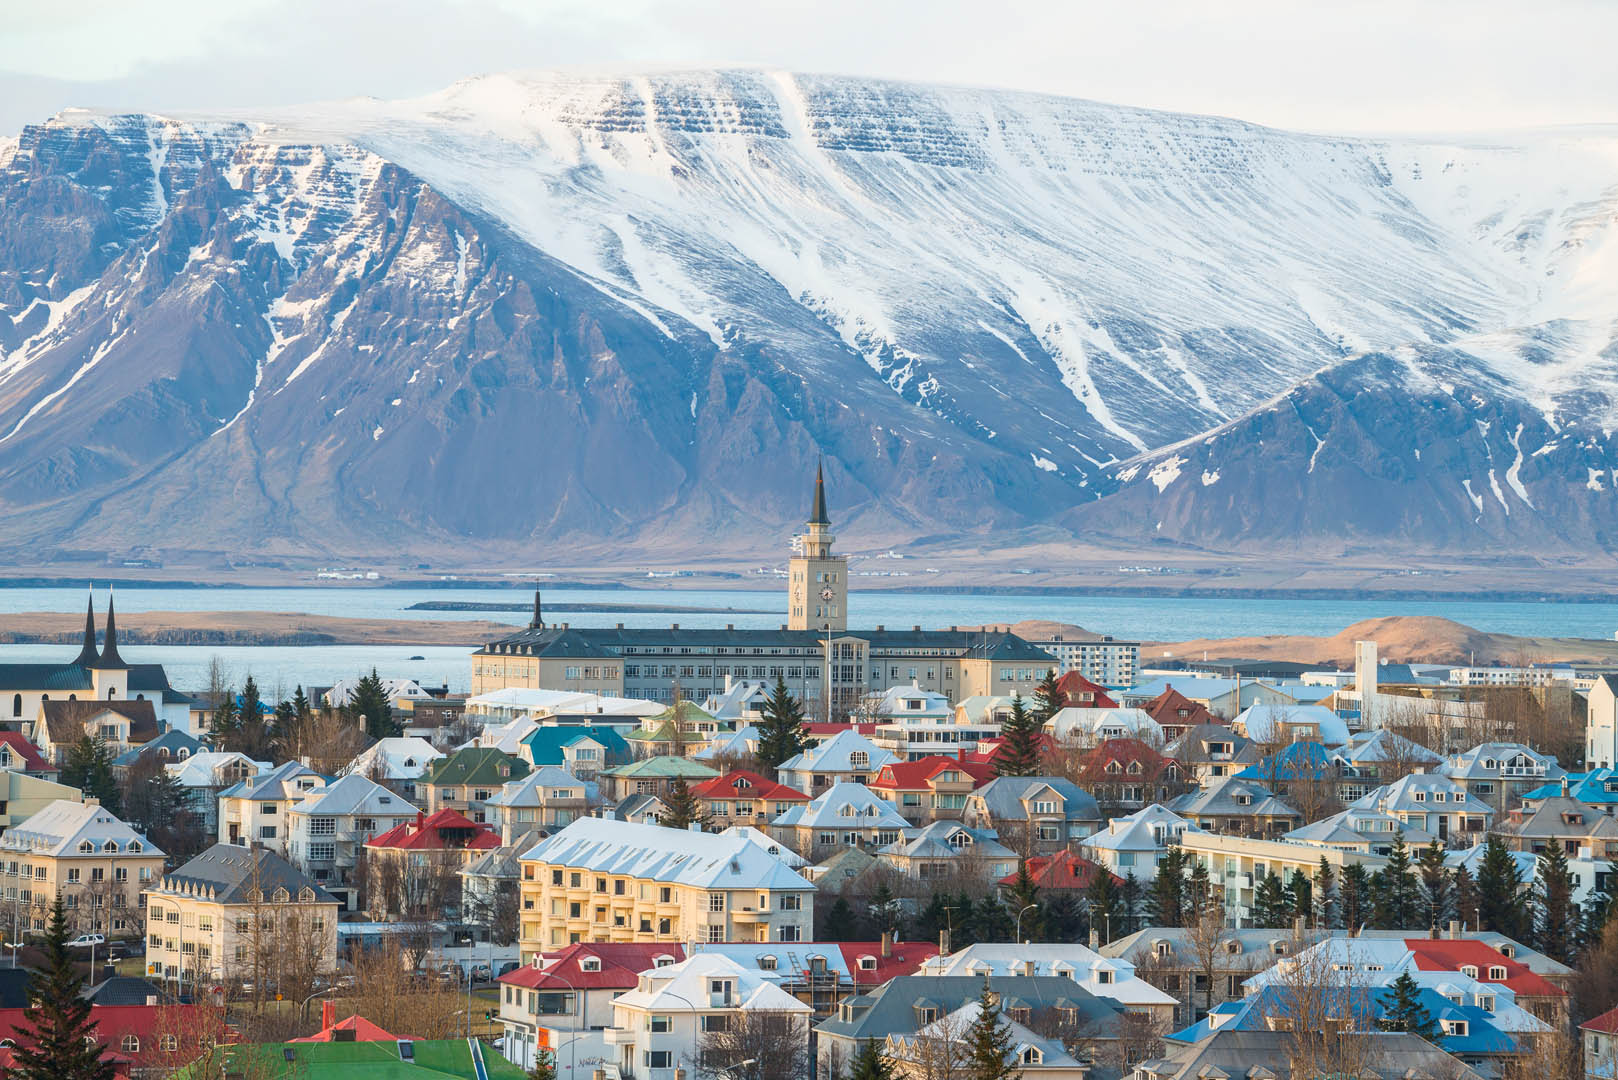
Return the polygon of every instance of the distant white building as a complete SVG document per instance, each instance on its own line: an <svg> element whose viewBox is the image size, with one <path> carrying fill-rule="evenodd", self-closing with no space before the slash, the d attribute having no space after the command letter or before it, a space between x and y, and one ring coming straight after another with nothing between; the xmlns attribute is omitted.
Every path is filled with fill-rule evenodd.
<svg viewBox="0 0 1618 1080"><path fill-rule="evenodd" d="M391 737L382 739L358 755L343 771L343 775L358 775L370 778L396 791L407 798L414 798L416 781L426 772L433 762L446 756L421 737Z"/></svg>
<svg viewBox="0 0 1618 1080"><path fill-rule="evenodd" d="M973 721L957 712L945 694L922 688L914 682L907 686L896 686L867 698L867 709L878 721L872 742L902 760L914 760L936 754L952 755L975 750L980 741L998 736L1001 726L991 720Z"/></svg>
<svg viewBox="0 0 1618 1080"><path fill-rule="evenodd" d="M413 679L381 679L382 685L386 696L390 703L427 699L432 696ZM321 703L327 708L338 708L347 704L357 690L360 679L340 679L323 694Z"/></svg>
<svg viewBox="0 0 1618 1080"><path fill-rule="evenodd" d="M1164 745L1164 734L1162 726L1141 708L1094 708L1068 707L1057 711L1044 727L1060 743L1077 743L1092 745L1111 739L1132 738L1141 740L1156 748Z"/></svg>
<svg viewBox="0 0 1618 1080"><path fill-rule="evenodd" d="M1590 688L1587 699L1586 750L1585 768L1589 769L1613 768L1618 761L1618 674L1597 677Z"/></svg>
<svg viewBox="0 0 1618 1080"><path fill-rule="evenodd" d="M1078 842L1082 854L1122 879L1132 873L1143 885L1155 880L1160 859L1170 846L1178 846L1185 832L1202 832L1198 826L1163 806L1154 804L1127 816L1112 819L1097 833Z"/></svg>
<svg viewBox="0 0 1618 1080"><path fill-rule="evenodd" d="M1058 635L1048 639L1029 642L1054 656L1061 662L1058 674L1077 672L1087 679L1106 686L1121 687L1133 685L1139 673L1140 642L1118 640L1106 635L1091 639L1068 639Z"/></svg>

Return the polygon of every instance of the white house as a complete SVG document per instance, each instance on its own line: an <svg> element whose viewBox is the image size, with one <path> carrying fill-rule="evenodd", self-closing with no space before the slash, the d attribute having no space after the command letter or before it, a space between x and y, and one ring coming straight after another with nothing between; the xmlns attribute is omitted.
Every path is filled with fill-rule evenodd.
<svg viewBox="0 0 1618 1080"><path fill-rule="evenodd" d="M1139 739L1155 747L1164 746L1164 734L1161 725L1141 708L1101 708L1067 707L1058 711L1045 723L1045 728L1060 743L1079 743L1085 745L1094 745L1110 739L1131 738Z"/></svg>
<svg viewBox="0 0 1618 1080"><path fill-rule="evenodd" d="M1156 879L1159 861L1170 846L1177 846L1185 832L1202 832L1199 826L1156 803L1127 816L1113 819L1097 833L1080 841L1079 846L1083 855L1122 878L1132 873L1143 885Z"/></svg>
<svg viewBox="0 0 1618 1080"><path fill-rule="evenodd" d="M892 753L900 760L914 760L934 754L952 755L975 750L979 742L1000 735L1000 724L990 719L973 720L957 711L945 694L922 688L914 682L907 686L898 686L867 696L867 709L878 719L873 739L877 746Z"/></svg>
<svg viewBox="0 0 1618 1080"><path fill-rule="evenodd" d="M1260 744L1283 744L1299 741L1318 741L1329 747L1344 746L1350 738L1346 722L1329 708L1318 705L1278 704L1254 704L1245 709L1232 722L1233 730Z"/></svg>
<svg viewBox="0 0 1618 1080"><path fill-rule="evenodd" d="M778 767L777 778L779 782L814 796L837 782L848 781L863 784L878 773L883 766L900 759L892 754L850 728L840 732L828 739L790 758Z"/></svg>
<svg viewBox="0 0 1618 1080"><path fill-rule="evenodd" d="M288 811L289 853L291 861L329 891L340 895L356 862L357 851L370 838L415 818L419 810L404 798L361 775L351 774L311 791Z"/></svg>
<svg viewBox="0 0 1618 1080"><path fill-rule="evenodd" d="M396 791L407 798L413 798L416 781L428 770L432 763L445 755L425 739L418 737L390 737L381 739L354 758L343 771L343 775L355 774L367 777Z"/></svg>
<svg viewBox="0 0 1618 1080"><path fill-rule="evenodd" d="M607 1044L616 1047L621 1075L654 1080L675 1080L675 1069L684 1069L692 1077L713 1064L700 1059L704 1036L743 1022L745 1013L758 1010L789 1018L807 1045L812 1010L755 969L751 970L718 952L700 952L679 963L642 972L636 987L614 1000L614 1025L606 1034Z"/></svg>
<svg viewBox="0 0 1618 1080"><path fill-rule="evenodd" d="M1178 1000L1140 977L1131 961L1122 958L1105 957L1082 944L1007 944L982 943L923 961L920 974L938 976L1055 976L1068 978L1093 995L1111 1000L1130 1011L1145 1014L1164 1023L1172 1022Z"/></svg>
<svg viewBox="0 0 1618 1080"><path fill-rule="evenodd" d="M1618 676L1604 675L1595 680L1587 694L1586 751L1585 768L1612 768L1618 765Z"/></svg>
<svg viewBox="0 0 1618 1080"><path fill-rule="evenodd" d="M327 783L327 778L296 762L289 762L245 779L217 793L218 842L244 846L261 845L283 856L287 855L289 838L288 811L315 789Z"/></svg>

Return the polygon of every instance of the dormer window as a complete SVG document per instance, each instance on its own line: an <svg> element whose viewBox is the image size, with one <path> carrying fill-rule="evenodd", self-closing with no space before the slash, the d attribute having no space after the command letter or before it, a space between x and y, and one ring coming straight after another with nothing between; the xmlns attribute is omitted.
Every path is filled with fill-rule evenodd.
<svg viewBox="0 0 1618 1080"><path fill-rule="evenodd" d="M82 854L91 854L94 850L94 845L88 841L82 841L78 846L78 852Z"/></svg>
<svg viewBox="0 0 1618 1080"><path fill-rule="evenodd" d="M128 852L133 853L139 853L143 850L143 846L139 840L131 840L127 847Z"/></svg>
<svg viewBox="0 0 1618 1080"><path fill-rule="evenodd" d="M772 955L765 955L758 958L758 966L761 970L768 971L774 971L778 969L778 960L776 956Z"/></svg>
<svg viewBox="0 0 1618 1080"><path fill-rule="evenodd" d="M1040 1065L1043 1061L1043 1056L1040 1050L1035 1047L1029 1046L1024 1048L1020 1056L1020 1062L1024 1065Z"/></svg>
<svg viewBox="0 0 1618 1080"><path fill-rule="evenodd" d="M601 961L599 957L593 956L582 957L579 965L581 971L588 972L597 972L601 971Z"/></svg>
<svg viewBox="0 0 1618 1080"><path fill-rule="evenodd" d="M116 842L109 839L102 846L102 851L105 853L114 853L118 850L118 846Z"/></svg>
<svg viewBox="0 0 1618 1080"><path fill-rule="evenodd" d="M1504 981L1507 977L1507 970L1504 966L1498 965L1492 965L1489 969L1489 981Z"/></svg>
<svg viewBox="0 0 1618 1080"><path fill-rule="evenodd" d="M1469 978L1476 979L1479 975L1479 968L1474 965L1463 965L1460 969L1461 973Z"/></svg>
<svg viewBox="0 0 1618 1080"><path fill-rule="evenodd" d="M870 955L861 955L858 960L859 969L863 971L874 971L877 967L877 961L875 957Z"/></svg>

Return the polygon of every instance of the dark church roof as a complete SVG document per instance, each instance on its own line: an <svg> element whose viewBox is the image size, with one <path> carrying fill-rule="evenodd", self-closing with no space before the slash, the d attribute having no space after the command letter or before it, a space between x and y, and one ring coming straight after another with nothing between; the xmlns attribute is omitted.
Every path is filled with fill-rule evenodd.
<svg viewBox="0 0 1618 1080"><path fill-rule="evenodd" d="M817 465L813 502L808 524L830 525L826 503L822 467Z"/></svg>
<svg viewBox="0 0 1618 1080"><path fill-rule="evenodd" d="M127 664L117 650L115 615L110 598L104 643L98 650L92 600L87 606L84 635L79 654L69 663L0 663L0 691L39 691L49 694L88 691L93 688L92 670L126 670L128 695L161 694L167 699L181 702L188 700L170 687L163 666L155 664Z"/></svg>

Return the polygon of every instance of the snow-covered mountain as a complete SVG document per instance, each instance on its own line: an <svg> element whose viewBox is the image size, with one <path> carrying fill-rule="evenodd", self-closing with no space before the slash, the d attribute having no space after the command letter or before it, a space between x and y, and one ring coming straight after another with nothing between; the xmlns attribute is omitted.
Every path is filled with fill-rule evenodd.
<svg viewBox="0 0 1618 1080"><path fill-rule="evenodd" d="M747 71L620 76L490 75L413 102L350 101L235 118L64 113L0 147L0 550L159 548L226 552L533 551L537 541L675 550L770 549L802 514L804 472L823 453L841 517L866 537L1009 534L1027 526L1227 548L1403 547L1432 550L1575 552L1618 547L1618 455L1609 440L1618 356L1618 129L1455 140L1345 140L1044 96Z"/></svg>

